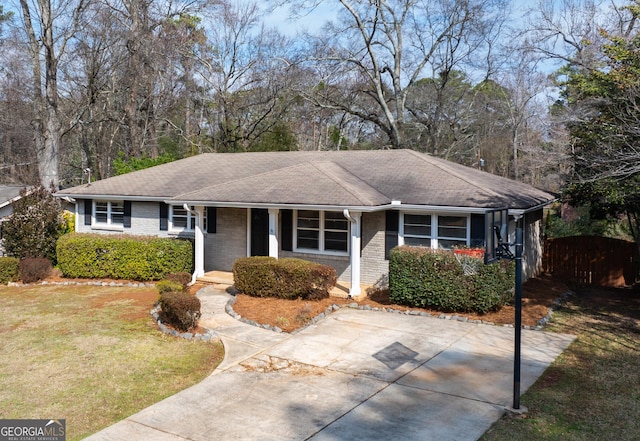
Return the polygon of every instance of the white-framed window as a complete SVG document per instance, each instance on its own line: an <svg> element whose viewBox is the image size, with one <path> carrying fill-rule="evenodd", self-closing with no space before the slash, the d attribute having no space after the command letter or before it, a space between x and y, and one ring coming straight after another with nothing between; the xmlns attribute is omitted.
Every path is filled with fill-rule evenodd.
<svg viewBox="0 0 640 441"><path fill-rule="evenodd" d="M297 210L295 213L295 251L322 253L327 254L347 255L349 247L349 222L341 212L309 210Z"/></svg>
<svg viewBox="0 0 640 441"><path fill-rule="evenodd" d="M468 215L446 214L405 213L401 213L400 230L400 243L406 245L445 249L451 249L457 246L467 246L470 241L470 220Z"/></svg>
<svg viewBox="0 0 640 441"><path fill-rule="evenodd" d="M124 201L94 201L93 208L93 213L94 225L101 226L118 227L122 227L124 223Z"/></svg>
<svg viewBox="0 0 640 441"><path fill-rule="evenodd" d="M194 232L196 225L196 215L189 210L185 210L183 206L172 205L170 206L169 215L170 231L189 232ZM207 211L206 208L203 212L203 230L207 231ZM195 210L192 205L191 210Z"/></svg>

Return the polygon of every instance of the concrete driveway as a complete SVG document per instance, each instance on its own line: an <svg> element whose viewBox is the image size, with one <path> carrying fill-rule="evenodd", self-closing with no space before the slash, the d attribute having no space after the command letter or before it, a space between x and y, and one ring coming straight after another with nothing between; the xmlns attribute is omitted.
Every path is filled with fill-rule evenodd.
<svg viewBox="0 0 640 441"><path fill-rule="evenodd" d="M203 325L216 330L225 345L225 360L213 374L200 383L160 402L88 438L92 441L105 440L195 441L230 440L476 440L512 405L513 377L513 329L427 317L343 308L297 334L280 334L238 322L223 311L230 296L220 289L209 287L199 293L203 306ZM573 340L575 336L523 330L521 392L526 390Z"/></svg>

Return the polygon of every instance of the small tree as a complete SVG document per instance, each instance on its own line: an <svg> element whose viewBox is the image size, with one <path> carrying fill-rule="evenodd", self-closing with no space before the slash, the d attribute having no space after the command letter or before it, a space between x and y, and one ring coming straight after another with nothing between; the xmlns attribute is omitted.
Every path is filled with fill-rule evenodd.
<svg viewBox="0 0 640 441"><path fill-rule="evenodd" d="M29 189L21 191L21 198L13 204L14 212L3 225L3 236L5 248L8 255L19 258L36 257L48 258L54 265L56 261L56 241L67 230L60 201L53 196L52 192L41 186Z"/></svg>

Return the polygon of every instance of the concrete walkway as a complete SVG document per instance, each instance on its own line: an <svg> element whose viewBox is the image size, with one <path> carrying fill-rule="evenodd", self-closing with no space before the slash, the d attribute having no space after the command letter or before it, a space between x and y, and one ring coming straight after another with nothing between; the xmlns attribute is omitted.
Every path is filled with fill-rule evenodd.
<svg viewBox="0 0 640 441"><path fill-rule="evenodd" d="M344 308L296 334L280 334L239 322L225 313L224 308L230 296L219 288L207 287L198 294L202 302L202 325L216 330L226 348L225 359L215 372L203 381L87 438L92 441L267 440L476 440L512 405L513 376L513 329L426 317ZM573 340L575 336L523 330L521 392L526 390Z"/></svg>

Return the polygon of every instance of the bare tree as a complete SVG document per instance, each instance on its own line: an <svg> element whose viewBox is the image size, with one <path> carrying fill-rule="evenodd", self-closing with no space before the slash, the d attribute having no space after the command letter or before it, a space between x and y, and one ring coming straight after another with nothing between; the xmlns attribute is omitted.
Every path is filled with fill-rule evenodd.
<svg viewBox="0 0 640 441"><path fill-rule="evenodd" d="M309 61L314 63L321 72L321 88L315 88L310 96L318 105L340 112L348 113L373 124L387 136L389 145L397 149L405 145L404 133L407 93L420 78L443 76L471 61L471 53L477 61L478 55L485 54L498 28L495 24L504 21L505 3L499 0L452 1L388 0L338 0L336 4L340 11L337 20L329 23L322 30L322 35L309 38ZM305 7L313 7L309 2L304 2Z"/></svg>
<svg viewBox="0 0 640 441"><path fill-rule="evenodd" d="M292 66L287 57L287 40L274 29L268 29L261 23L262 13L256 3L242 3L223 5L217 15L212 17L207 35L212 46L210 55L203 61L202 78L212 90L212 104L209 115L209 126L216 151L244 151L252 149L262 138L275 130L284 130L289 103L296 97L289 93L290 70Z"/></svg>
<svg viewBox="0 0 640 441"><path fill-rule="evenodd" d="M58 76L59 62L65 51L68 43L80 26L82 14L86 6L85 0L64 1L36 0L35 4L27 0L20 0L23 29L27 38L32 70L32 86L34 113L33 124L40 179L45 188L52 186L57 187L59 183L58 158L62 134L62 128L59 105Z"/></svg>

